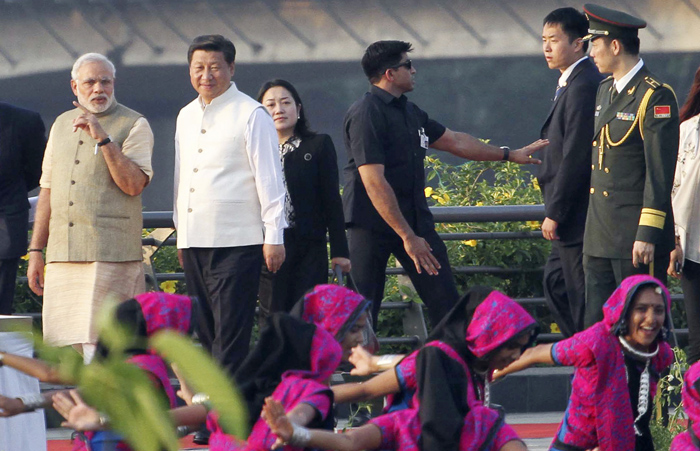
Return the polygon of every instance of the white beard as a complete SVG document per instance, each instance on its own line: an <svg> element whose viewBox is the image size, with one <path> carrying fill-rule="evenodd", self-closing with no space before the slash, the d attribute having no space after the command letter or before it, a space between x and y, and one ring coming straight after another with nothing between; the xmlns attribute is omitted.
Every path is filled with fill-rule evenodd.
<svg viewBox="0 0 700 451"><path fill-rule="evenodd" d="M78 102L92 114L98 114L103 112L110 108L114 101L114 94L112 93L107 102L103 105L99 105L95 108L89 101L89 99L84 98L79 95L78 98Z"/></svg>

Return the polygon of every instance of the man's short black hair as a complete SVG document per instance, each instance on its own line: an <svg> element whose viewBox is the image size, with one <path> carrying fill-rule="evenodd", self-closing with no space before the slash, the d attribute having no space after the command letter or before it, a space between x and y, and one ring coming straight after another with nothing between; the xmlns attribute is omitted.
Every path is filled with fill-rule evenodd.
<svg viewBox="0 0 700 451"><path fill-rule="evenodd" d="M549 13L543 20L543 25L560 25L561 29L568 37L571 44L575 39L582 38L588 34L589 22L585 15L581 12L571 7L563 7L555 10ZM586 52L588 48L588 41L583 41L583 51Z"/></svg>
<svg viewBox="0 0 700 451"><path fill-rule="evenodd" d="M363 70L371 83L376 83L381 77L387 69L397 66L401 61L403 54L413 51L411 43L400 41L393 40L389 41L378 41L370 45L366 50L361 62Z"/></svg>
<svg viewBox="0 0 700 451"><path fill-rule="evenodd" d="M232 42L221 35L203 35L195 38L190 45L187 56L189 65L191 62L193 53L198 50L222 52L225 60L227 64L231 64L235 62L236 50L234 45Z"/></svg>
<svg viewBox="0 0 700 451"><path fill-rule="evenodd" d="M603 36L594 39L601 39L605 41L607 46L610 46L611 42L615 39L621 44L623 53L629 54L631 56L638 56L640 48L640 41L638 36L625 36L617 37L613 38L608 36Z"/></svg>

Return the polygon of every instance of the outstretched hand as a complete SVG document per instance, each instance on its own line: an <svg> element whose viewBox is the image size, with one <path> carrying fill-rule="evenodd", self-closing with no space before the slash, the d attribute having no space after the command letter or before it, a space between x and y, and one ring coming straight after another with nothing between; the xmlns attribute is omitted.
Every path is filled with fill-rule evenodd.
<svg viewBox="0 0 700 451"><path fill-rule="evenodd" d="M0 395L0 417L11 417L25 412L25 408L24 404L20 399L16 398L12 398Z"/></svg>
<svg viewBox="0 0 700 451"><path fill-rule="evenodd" d="M538 139L532 143L522 148L517 149L510 152L509 161L514 162L520 164L541 164L541 160L532 157L533 153L547 146L550 142L546 139Z"/></svg>
<svg viewBox="0 0 700 451"><path fill-rule="evenodd" d="M348 359L350 363L354 365L354 367L350 373L351 375L366 376L373 374L375 370L372 363L372 355L363 346L359 345L352 348L351 353Z"/></svg>
<svg viewBox="0 0 700 451"><path fill-rule="evenodd" d="M86 404L75 389L68 392L59 392L52 397L54 409L68 421L61 422L61 426L74 429L80 431L92 431L102 429L99 412Z"/></svg>
<svg viewBox="0 0 700 451"><path fill-rule="evenodd" d="M271 397L267 397L260 416L265 420L271 430L277 437L276 443L272 446L272 449L277 449L283 446L292 438L293 432L293 426L286 415L282 404Z"/></svg>

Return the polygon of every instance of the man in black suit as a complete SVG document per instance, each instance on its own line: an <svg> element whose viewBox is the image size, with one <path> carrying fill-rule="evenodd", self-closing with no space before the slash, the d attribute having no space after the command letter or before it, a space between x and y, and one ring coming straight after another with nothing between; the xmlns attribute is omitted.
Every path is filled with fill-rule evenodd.
<svg viewBox="0 0 700 451"><path fill-rule="evenodd" d="M551 141L543 153L543 163L537 177L543 194L545 206L545 219L542 224L542 235L552 243L551 253L545 266L543 285L546 301L562 333L568 337L583 329L585 301L585 282L582 262L584 229L588 204L590 177L590 145L593 135L595 99L598 86L603 77L586 55L587 43L581 40L588 33L588 22L584 14L570 7L553 10L544 20L542 39L544 54L549 68L559 70L561 74L550 112L542 128L541 137Z"/></svg>
<svg viewBox="0 0 700 451"><path fill-rule="evenodd" d="M0 314L10 314L12 310L17 270L20 257L27 253L28 216L29 204L27 197L29 191L37 187L41 173L41 167L46 141L44 124L39 114L4 103L0 103Z"/></svg>

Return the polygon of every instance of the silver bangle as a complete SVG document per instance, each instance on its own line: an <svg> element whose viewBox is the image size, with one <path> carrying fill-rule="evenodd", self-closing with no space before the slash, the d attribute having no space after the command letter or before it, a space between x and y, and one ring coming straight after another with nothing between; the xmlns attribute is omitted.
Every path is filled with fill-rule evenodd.
<svg viewBox="0 0 700 451"><path fill-rule="evenodd" d="M383 371L391 368L392 366L392 362L400 355L394 354L387 354L389 355L384 355L380 357L377 361L377 366L378 370Z"/></svg>
<svg viewBox="0 0 700 451"><path fill-rule="evenodd" d="M291 423L293 428L293 432L292 437L288 440L287 444L296 447L304 448L309 442L311 438L310 430L304 427L296 425L295 423Z"/></svg>
<svg viewBox="0 0 700 451"><path fill-rule="evenodd" d="M99 414L99 425L103 428L108 428L109 426L110 421L109 417L105 414Z"/></svg>
<svg viewBox="0 0 700 451"><path fill-rule="evenodd" d="M15 397L22 401L26 412L30 412L35 410L39 408L43 408L45 401L43 396L39 393L32 393L28 394L22 395Z"/></svg>
<svg viewBox="0 0 700 451"><path fill-rule="evenodd" d="M193 406L194 405L203 405L208 413L211 409L211 404L209 401L209 395L205 393L198 393L193 396L191 401Z"/></svg>

